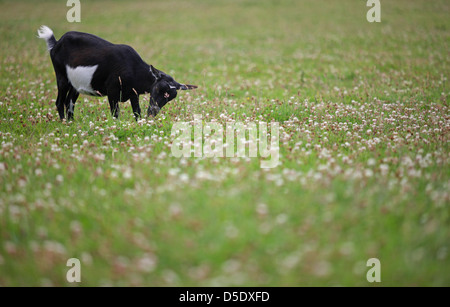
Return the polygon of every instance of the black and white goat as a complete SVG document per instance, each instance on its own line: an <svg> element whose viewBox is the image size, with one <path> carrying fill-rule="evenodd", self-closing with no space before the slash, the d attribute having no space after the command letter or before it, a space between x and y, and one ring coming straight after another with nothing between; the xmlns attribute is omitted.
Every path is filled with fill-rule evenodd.
<svg viewBox="0 0 450 307"><path fill-rule="evenodd" d="M181 84L175 81L172 77L144 62L139 55L132 47L121 44L114 44L92 34L72 31L66 33L57 41L51 29L46 26L42 26L38 31L38 37L46 40L47 45L56 75L58 92L56 106L61 119L65 118L64 107L66 111L68 120L73 119L75 103L80 93L95 96L108 96L112 116L119 117L119 102L130 100L136 120L140 117L141 111L139 104L139 94L150 93L150 105L148 109L148 115L156 116L162 107L177 96L177 90L187 90L197 88L197 86Z"/></svg>

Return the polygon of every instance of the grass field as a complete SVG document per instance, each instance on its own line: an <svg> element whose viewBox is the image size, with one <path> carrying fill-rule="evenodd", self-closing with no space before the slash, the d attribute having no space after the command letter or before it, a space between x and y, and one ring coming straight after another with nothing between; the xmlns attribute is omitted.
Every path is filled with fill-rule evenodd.
<svg viewBox="0 0 450 307"><path fill-rule="evenodd" d="M68 7L61 1L0 1L0 286L436 286L450 286L450 154L449 147L450 123L448 78L450 70L450 4L447 0L425 1L381 1L381 23L368 23L366 1L305 0L301 1L242 0L148 1L81 1L81 23L66 22ZM113 42L132 45L147 62L172 75L179 82L199 85L198 90L182 92L156 116L135 122L129 102L122 103L120 120L112 119L106 99L81 95L76 105L74 122L60 122L55 105L57 91L53 68L44 42L36 38L36 31L42 23L52 28L57 39L68 30L90 32ZM192 122L196 113L206 122L279 122L279 143L280 165L267 169L260 168L261 158L176 158L171 153L173 125L179 121ZM69 283L66 278L68 258L78 258L81 263L81 283ZM379 258L381 266L381 283L369 283L366 278L368 258ZM141 99L141 109L146 110L150 98Z"/></svg>

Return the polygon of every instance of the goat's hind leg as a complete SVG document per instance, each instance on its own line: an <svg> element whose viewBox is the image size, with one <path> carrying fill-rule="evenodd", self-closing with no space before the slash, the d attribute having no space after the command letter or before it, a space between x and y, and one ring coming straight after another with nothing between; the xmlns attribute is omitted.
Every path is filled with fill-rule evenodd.
<svg viewBox="0 0 450 307"><path fill-rule="evenodd" d="M65 119L64 109L65 103L70 86L70 85L67 80L61 78L57 80L58 93L56 101L56 106L61 120Z"/></svg>
<svg viewBox="0 0 450 307"><path fill-rule="evenodd" d="M79 96L79 92L77 92L73 86L70 86L70 88L68 94L64 103L67 115L67 119L70 121L71 120L73 120L74 115L74 111L75 103Z"/></svg>

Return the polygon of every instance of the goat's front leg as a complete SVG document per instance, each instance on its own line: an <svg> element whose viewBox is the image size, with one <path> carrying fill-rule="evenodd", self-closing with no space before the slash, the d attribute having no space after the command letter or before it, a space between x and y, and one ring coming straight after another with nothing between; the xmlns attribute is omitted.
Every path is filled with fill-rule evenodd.
<svg viewBox="0 0 450 307"><path fill-rule="evenodd" d="M111 113L113 117L118 118L120 110L119 109L119 101L120 95L118 91L112 91L108 93L108 99L110 106Z"/></svg>
<svg viewBox="0 0 450 307"><path fill-rule="evenodd" d="M139 96L137 95L132 95L130 98L130 100L134 116L135 116L136 121L140 118L141 114L141 111L139 103Z"/></svg>

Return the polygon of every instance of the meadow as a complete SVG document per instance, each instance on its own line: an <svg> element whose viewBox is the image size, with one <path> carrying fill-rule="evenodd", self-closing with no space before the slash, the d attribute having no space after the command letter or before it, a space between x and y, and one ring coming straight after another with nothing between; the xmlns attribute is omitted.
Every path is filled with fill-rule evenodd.
<svg viewBox="0 0 450 307"><path fill-rule="evenodd" d="M450 123L448 78L450 70L450 4L447 0L381 1L381 23L368 23L366 1L294 0L92 1L81 1L81 23L68 23L64 1L0 1L0 286L450 286L450 154L449 147ZM43 24L52 28L57 39L70 30L93 33L112 42L132 45L146 62L172 75L179 82L199 85L197 90L181 92L154 117L144 117L136 123L129 102L121 104L120 119L111 117L107 99L79 95L73 122L60 121L55 105L57 90L53 68L44 42L36 37L36 30ZM182 121L193 125L196 113L206 122L279 123L279 166L261 169L262 157L242 158L173 157L171 149L175 136L170 132L175 123ZM66 278L68 258L79 258L81 265L81 283L69 283ZM369 283L366 277L369 258L378 258L381 265L381 282ZM147 110L149 97L141 98L141 109Z"/></svg>

